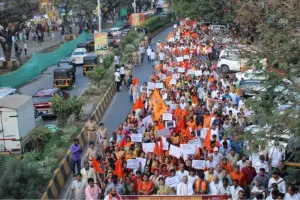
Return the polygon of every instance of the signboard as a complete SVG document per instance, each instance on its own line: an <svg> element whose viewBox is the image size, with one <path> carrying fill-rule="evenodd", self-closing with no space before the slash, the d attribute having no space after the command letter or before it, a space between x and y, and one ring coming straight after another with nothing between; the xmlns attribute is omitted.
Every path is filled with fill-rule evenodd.
<svg viewBox="0 0 300 200"><path fill-rule="evenodd" d="M108 38L107 33L94 33L95 50L95 53L99 55L104 55L108 54Z"/></svg>

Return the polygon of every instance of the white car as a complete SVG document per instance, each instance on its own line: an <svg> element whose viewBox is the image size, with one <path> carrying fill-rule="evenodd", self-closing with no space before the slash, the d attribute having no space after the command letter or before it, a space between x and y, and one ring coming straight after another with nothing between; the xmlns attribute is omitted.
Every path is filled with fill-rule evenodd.
<svg viewBox="0 0 300 200"><path fill-rule="evenodd" d="M73 59L74 57L74 61L75 65L80 65L84 63L83 58L84 57L87 55L88 55L87 50L84 48L78 48L76 49L75 49L71 56Z"/></svg>
<svg viewBox="0 0 300 200"><path fill-rule="evenodd" d="M241 71L241 66L243 66L244 60L240 58L240 54L238 49L234 49L226 48L221 51L219 56L219 60L217 64L217 68L221 69L221 72L226 74L232 71L237 72Z"/></svg>
<svg viewBox="0 0 300 200"><path fill-rule="evenodd" d="M243 77L243 80L265 80L266 78L266 77L263 70L260 70L250 69L244 72L239 72L235 74L235 75L239 82Z"/></svg>
<svg viewBox="0 0 300 200"><path fill-rule="evenodd" d="M121 35L121 31L122 33L121 28L112 28L108 30L110 31L110 32L113 36L117 36Z"/></svg>

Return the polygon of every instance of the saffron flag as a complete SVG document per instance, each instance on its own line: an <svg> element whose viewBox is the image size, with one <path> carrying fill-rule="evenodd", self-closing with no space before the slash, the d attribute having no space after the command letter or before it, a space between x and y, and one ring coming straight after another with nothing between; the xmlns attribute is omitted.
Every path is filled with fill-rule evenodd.
<svg viewBox="0 0 300 200"><path fill-rule="evenodd" d="M153 115L153 119L155 120L159 120L159 119L162 115L163 113L167 111L167 108L160 95L158 91L156 90L158 89L155 89L151 99L151 106L153 106L153 111L154 109Z"/></svg>
<svg viewBox="0 0 300 200"><path fill-rule="evenodd" d="M158 121L158 130L160 130L165 129L165 128L162 122L160 121Z"/></svg>
<svg viewBox="0 0 300 200"><path fill-rule="evenodd" d="M143 109L145 108L145 106L140 96L135 103L132 108L132 110Z"/></svg>
<svg viewBox="0 0 300 200"><path fill-rule="evenodd" d="M115 164L115 169L114 174L118 176L120 178L124 177L124 172L123 171L121 158L120 160L119 158Z"/></svg>
<svg viewBox="0 0 300 200"><path fill-rule="evenodd" d="M124 147L126 143L126 137L124 136L120 142L119 145L118 145L121 150L123 150Z"/></svg>
<svg viewBox="0 0 300 200"><path fill-rule="evenodd" d="M182 53L184 55L188 55L189 53L189 48L188 47L184 49Z"/></svg>
<svg viewBox="0 0 300 200"><path fill-rule="evenodd" d="M179 106L177 106L176 110L175 108L174 116L177 120L178 118L181 114L181 110Z"/></svg>
<svg viewBox="0 0 300 200"><path fill-rule="evenodd" d="M93 156L92 158L92 163L94 171L101 174L105 174L104 173L103 169L99 166L99 164Z"/></svg>
<svg viewBox="0 0 300 200"><path fill-rule="evenodd" d="M188 108L187 107L183 110L182 114L182 117L186 116L188 113Z"/></svg>
<svg viewBox="0 0 300 200"><path fill-rule="evenodd" d="M211 130L210 128L207 132L204 142L204 146L207 148L211 147L210 146L211 131Z"/></svg>
<svg viewBox="0 0 300 200"><path fill-rule="evenodd" d="M185 124L185 118L186 117L182 116L176 127L176 132L180 132L183 128L184 130Z"/></svg>

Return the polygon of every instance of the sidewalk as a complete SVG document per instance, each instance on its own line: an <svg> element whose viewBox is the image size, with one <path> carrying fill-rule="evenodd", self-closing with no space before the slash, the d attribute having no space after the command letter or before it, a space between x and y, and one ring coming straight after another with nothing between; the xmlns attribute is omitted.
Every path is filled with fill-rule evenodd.
<svg viewBox="0 0 300 200"><path fill-rule="evenodd" d="M18 42L19 48L22 48L23 50L20 57L23 60L27 58L31 58L33 54L42 50L50 47L60 43L61 42L61 38L60 31L56 31L55 33L54 42L52 42L51 33L49 37L47 33L44 34L44 42L41 43L41 46L39 45L37 41L27 40L26 43L28 48L27 49L27 56L25 56L24 51L23 44L24 44L22 40ZM77 26L73 26L73 34L77 34L79 29ZM14 58L15 58L15 52L14 47L13 45L12 50L11 57ZM0 50L0 58L5 56L4 55L1 47Z"/></svg>

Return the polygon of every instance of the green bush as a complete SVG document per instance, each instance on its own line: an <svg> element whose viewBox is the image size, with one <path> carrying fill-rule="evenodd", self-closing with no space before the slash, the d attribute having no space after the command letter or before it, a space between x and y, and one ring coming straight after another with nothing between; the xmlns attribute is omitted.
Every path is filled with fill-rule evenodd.
<svg viewBox="0 0 300 200"><path fill-rule="evenodd" d="M103 79L106 75L106 69L103 67L98 67L100 66L96 67L92 70L87 73L88 78L91 79L92 83L98 87L99 89L100 85L100 84Z"/></svg>
<svg viewBox="0 0 300 200"><path fill-rule="evenodd" d="M126 54L130 54L135 51L136 51L136 47L132 44L127 44L124 49L124 53Z"/></svg>
<svg viewBox="0 0 300 200"><path fill-rule="evenodd" d="M29 137L35 147L35 149L39 152L43 152L46 144L49 140L51 137L52 132L48 128L44 127L36 127L29 133Z"/></svg>
<svg viewBox="0 0 300 200"><path fill-rule="evenodd" d="M143 28L147 29L149 33L151 33L157 30L165 25L169 23L176 17L173 13L169 13L167 16L167 17L154 16L146 20L145 21L142 25Z"/></svg>
<svg viewBox="0 0 300 200"><path fill-rule="evenodd" d="M109 54L105 55L105 56L103 60L103 65L105 69L109 69L111 66L113 62L115 54L113 53L111 54Z"/></svg>

